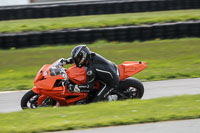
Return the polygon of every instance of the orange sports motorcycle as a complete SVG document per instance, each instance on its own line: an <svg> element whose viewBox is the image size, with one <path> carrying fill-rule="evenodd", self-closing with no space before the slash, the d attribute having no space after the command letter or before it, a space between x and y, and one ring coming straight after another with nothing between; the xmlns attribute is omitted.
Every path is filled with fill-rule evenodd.
<svg viewBox="0 0 200 133"><path fill-rule="evenodd" d="M86 81L86 71L84 67L80 68L76 67L76 65L73 65L67 69L60 65L59 66L59 60L51 64L47 64L42 67L37 74L34 80L34 87L23 96L21 100L21 109L25 109L29 108L32 109L40 107L53 106L64 106L80 104L86 104L91 103L93 97L95 92L99 89L101 83L97 80L94 85L94 91L87 93L82 93L70 92L68 89L68 85L71 84L76 85L74 84L83 85ZM109 95L107 101L116 100L132 99L137 98L142 98L144 92L144 88L142 83L138 79L130 77L133 75L141 71L147 67L145 62L127 61L122 64L118 65L119 70L120 74L120 82L118 88L112 91Z"/></svg>

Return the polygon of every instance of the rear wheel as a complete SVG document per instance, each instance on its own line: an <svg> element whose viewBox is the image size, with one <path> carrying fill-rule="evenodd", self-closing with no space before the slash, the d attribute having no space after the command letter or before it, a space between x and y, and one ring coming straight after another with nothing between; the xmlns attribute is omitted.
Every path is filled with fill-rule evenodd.
<svg viewBox="0 0 200 133"><path fill-rule="evenodd" d="M144 87L142 83L142 82L135 78L129 77L131 78L124 79L126 80L120 81L120 83L118 89L128 98L132 99L137 98L142 98L142 97L144 93Z"/></svg>

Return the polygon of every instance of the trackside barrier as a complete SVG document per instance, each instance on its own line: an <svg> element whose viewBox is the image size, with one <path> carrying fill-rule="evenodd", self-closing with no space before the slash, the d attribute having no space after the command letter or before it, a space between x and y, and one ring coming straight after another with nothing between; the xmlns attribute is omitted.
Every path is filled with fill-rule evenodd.
<svg viewBox="0 0 200 133"><path fill-rule="evenodd" d="M142 12L171 10L188 9L199 9L200 7L200 0L103 0L99 1L95 1L73 2L58 3L46 4L39 4L15 6L10 6L0 7L0 20L26 19L37 18L51 18L56 17L73 16L90 15L105 14L126 13Z"/></svg>
<svg viewBox="0 0 200 133"><path fill-rule="evenodd" d="M89 43L102 39L110 41L124 41L145 40L158 39L156 38L163 39L173 38L192 37L200 37L200 21L189 21L187 22L168 23L162 24L158 24L138 26L129 26L113 27L103 28L83 29L79 29L57 30L53 31L35 32L29 32L10 34L0 34L0 48L3 49L7 49L13 47L19 48L24 47L31 47L40 45L45 44L55 45L58 44L66 44L85 43Z"/></svg>

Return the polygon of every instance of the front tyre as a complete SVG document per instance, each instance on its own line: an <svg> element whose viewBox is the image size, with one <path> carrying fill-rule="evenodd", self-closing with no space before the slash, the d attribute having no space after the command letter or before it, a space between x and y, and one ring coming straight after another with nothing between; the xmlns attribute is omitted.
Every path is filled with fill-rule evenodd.
<svg viewBox="0 0 200 133"><path fill-rule="evenodd" d="M24 109L34 109L40 107L44 107L55 106L57 102L53 99L49 97L47 97L47 98L43 100L42 104L38 106L38 99L40 96L39 94L35 93L31 90L29 91L22 97L21 102L21 108Z"/></svg>
<svg viewBox="0 0 200 133"><path fill-rule="evenodd" d="M144 87L142 83L142 82L135 78L130 77L126 79L121 81L120 82L118 89L123 92L123 94L127 97L131 99L138 98L140 99L140 97L141 99L144 93Z"/></svg>
<svg viewBox="0 0 200 133"><path fill-rule="evenodd" d="M21 102L21 108L24 109L33 109L38 107L38 99L40 95L39 95L35 93L31 90L29 91L22 97Z"/></svg>

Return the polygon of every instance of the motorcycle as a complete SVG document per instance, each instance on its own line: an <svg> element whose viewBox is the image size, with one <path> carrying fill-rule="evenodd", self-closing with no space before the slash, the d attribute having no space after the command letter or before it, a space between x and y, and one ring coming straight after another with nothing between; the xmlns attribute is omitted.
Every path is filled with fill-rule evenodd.
<svg viewBox="0 0 200 133"><path fill-rule="evenodd" d="M51 64L47 64L42 67L37 74L34 80L34 87L30 90L22 97L21 102L21 109L32 109L40 107L55 106L65 106L81 104L86 104L91 103L95 92L100 88L101 82L97 80L94 84L94 91L87 93L78 93L69 91L68 86L69 84L78 85L83 85L86 81L86 72L85 67L79 68L74 65L66 69L61 65L59 65L60 61L59 60ZM107 101L119 100L139 98L142 98L144 91L144 87L141 81L135 78L131 77L133 75L143 70L147 67L146 62L127 61L117 66L119 70L120 76L120 82L118 88L112 91L108 96Z"/></svg>

